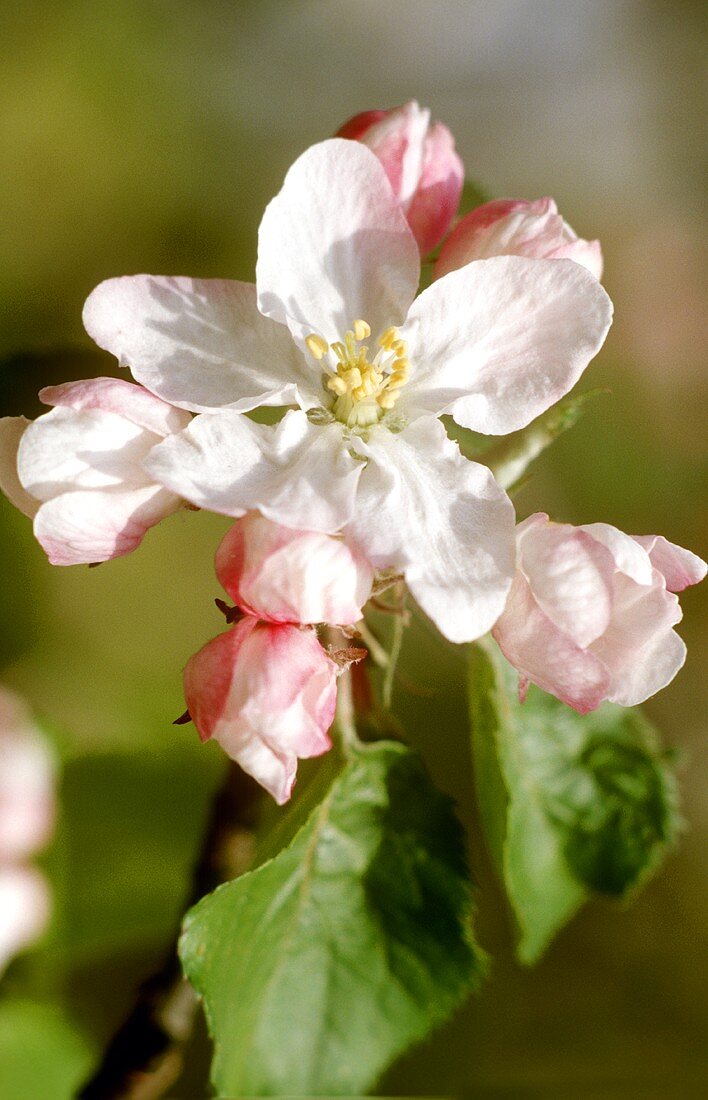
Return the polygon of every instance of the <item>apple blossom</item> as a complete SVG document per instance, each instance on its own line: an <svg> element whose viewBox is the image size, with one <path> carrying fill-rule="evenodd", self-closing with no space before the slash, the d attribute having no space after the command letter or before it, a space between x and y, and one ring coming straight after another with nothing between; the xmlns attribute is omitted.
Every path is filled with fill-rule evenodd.
<svg viewBox="0 0 708 1100"><path fill-rule="evenodd" d="M441 122L430 124L430 110L421 108L415 100L393 109L367 111L356 115L340 128L336 136L361 142L374 152L382 164L395 195L399 201L422 254L427 254L439 243L449 229L458 210L464 179L464 169L451 133Z"/></svg>
<svg viewBox="0 0 708 1100"><path fill-rule="evenodd" d="M240 766L270 792L278 804L288 801L294 784L298 759L319 756L332 746L327 733L335 714L337 667L321 646L313 630L296 626L264 623L248 615L230 630L214 638L190 659L184 671L184 690L189 713L203 741L213 737Z"/></svg>
<svg viewBox="0 0 708 1100"><path fill-rule="evenodd" d="M121 379L97 378L44 388L40 393L42 402L56 407L33 422L19 416L0 419L0 487L16 506L34 521L34 533L53 565L66 565L99 562L126 554L138 547L147 530L181 506L180 498L154 481L141 464L152 448L170 434L183 429L192 417L181 409L174 408L140 386Z"/></svg>
<svg viewBox="0 0 708 1100"><path fill-rule="evenodd" d="M45 931L50 917L51 907L49 887L43 875L34 868L20 865L0 865L0 975L14 956L34 943Z"/></svg>
<svg viewBox="0 0 708 1100"><path fill-rule="evenodd" d="M14 955L34 942L45 930L50 914L50 895L48 885L42 873L22 862L46 845L53 829L56 811L54 792L54 763L50 748L34 724L24 703L13 693L0 687L0 974Z"/></svg>
<svg viewBox="0 0 708 1100"><path fill-rule="evenodd" d="M216 572L222 586L240 608L247 613L272 622L310 624L323 622L342 625L353 624L362 618L362 608L371 593L373 570L361 555L349 548L343 540L318 532L298 531L283 527L254 512L238 519L225 536L216 553Z"/></svg>
<svg viewBox="0 0 708 1100"><path fill-rule="evenodd" d="M86 328L99 345L113 351L143 385L171 404L203 414L152 450L142 463L152 478L196 506L236 517L254 509L288 528L340 532L377 568L402 571L418 603L451 641L471 640L488 630L501 612L513 573L513 508L487 468L464 459L437 418L448 412L464 427L499 435L521 428L566 393L601 346L611 320L611 302L596 280L577 263L498 256L442 277L413 301L421 272L418 248L377 158L359 142L331 139L307 150L289 170L280 194L269 204L260 227L257 286L236 282L143 276L109 279L92 292L83 311ZM275 427L256 423L241 414L258 406L296 404Z"/></svg>
<svg viewBox="0 0 708 1100"><path fill-rule="evenodd" d="M478 207L461 219L442 246L434 271L434 277L439 278L473 261L495 256L514 255L538 259L570 259L583 266L597 278L601 277L603 264L600 243L596 240L589 241L579 238L558 212L555 201L550 196L535 201L502 199L489 202Z"/></svg>
<svg viewBox="0 0 708 1100"><path fill-rule="evenodd" d="M0 864L24 859L41 849L50 837L54 824L56 810L54 793L55 765L49 746L35 725L24 703L13 693L0 687Z"/></svg>
<svg viewBox="0 0 708 1100"><path fill-rule="evenodd" d="M506 657L520 673L522 685L530 681L585 714L607 699L624 706L635 706L667 685L682 666L687 651L683 642L672 628L683 617L675 592L704 578L707 566L700 558L658 536L630 536L607 524L597 523L576 527L551 522L544 513L536 513L517 526L517 571L505 609L491 632Z"/></svg>

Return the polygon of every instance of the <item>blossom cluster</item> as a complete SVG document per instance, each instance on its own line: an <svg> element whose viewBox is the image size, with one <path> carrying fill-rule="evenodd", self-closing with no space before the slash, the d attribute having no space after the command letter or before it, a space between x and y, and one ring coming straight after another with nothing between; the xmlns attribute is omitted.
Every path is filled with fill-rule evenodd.
<svg viewBox="0 0 708 1100"><path fill-rule="evenodd" d="M18 417L0 420L0 486L33 521L35 534L54 565L101 562L135 550L149 528L182 506L211 510L237 520L217 553L217 574L244 617L193 657L184 673L188 709L202 737L214 737L281 802L289 797L298 758L327 751L336 695L336 666L317 638L316 624L352 624L362 617L374 574L400 575L419 606L449 641L463 644L491 631L526 686L530 680L584 713L608 698L630 706L666 685L682 664L686 650L673 629L681 614L675 593L705 575L701 559L655 536L632 538L602 523L573 528L536 514L517 526L513 503L486 466L464 457L439 418L490 436L520 431L567 394L605 342L613 307L603 285L600 242L577 237L551 199L502 199L482 204L455 223L465 174L450 131L413 102L392 110L363 112L296 160L260 222L256 283L142 275L109 279L92 291L83 310L86 329L136 380L97 378L44 389L39 397L53 409L32 423ZM285 410L275 425L256 422L248 413L265 405ZM418 295L422 260L438 245L430 285Z"/></svg>
<svg viewBox="0 0 708 1100"><path fill-rule="evenodd" d="M48 885L42 873L28 861L45 846L51 835L55 820L54 765L50 750L21 700L5 688L0 688L0 974L13 956L34 942L44 931L50 915L50 897Z"/></svg>
<svg viewBox="0 0 708 1100"><path fill-rule="evenodd" d="M216 552L216 574L240 614L231 629L213 639L189 660L184 672L184 690L189 713L203 741L213 737L242 768L260 782L280 804L288 800L295 780L298 759L319 756L331 747L328 731L335 715L338 666L319 642L314 625L320 623L348 626L362 618L362 609L370 594L373 576L370 565L340 539L321 533L286 529L253 512L238 520L227 533Z"/></svg>

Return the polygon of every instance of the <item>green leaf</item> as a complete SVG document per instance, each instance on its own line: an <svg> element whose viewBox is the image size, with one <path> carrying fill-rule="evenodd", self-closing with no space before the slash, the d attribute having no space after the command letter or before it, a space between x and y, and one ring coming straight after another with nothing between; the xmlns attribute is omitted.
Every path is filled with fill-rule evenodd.
<svg viewBox="0 0 708 1100"><path fill-rule="evenodd" d="M584 717L531 685L525 704L518 703L517 676L492 642L470 647L470 701L475 777L480 811L490 851L502 878L519 928L518 956L523 963L535 963L555 935L593 891L623 898L643 883L656 868L680 828L675 780L669 755L660 751L654 730L638 711L606 704Z"/></svg>
<svg viewBox="0 0 708 1100"><path fill-rule="evenodd" d="M476 460L482 455L484 463L490 467L500 485L511 493L521 487L528 469L536 458L561 435L575 424L583 413L588 402L606 391L599 388L585 393L568 395L524 429L505 437L487 436L456 426L450 417L445 417L445 425L449 436L457 441L464 456Z"/></svg>
<svg viewBox="0 0 708 1100"><path fill-rule="evenodd" d="M216 1049L212 1077L221 1095L347 1095L365 1092L395 1057L449 1016L481 976L484 959L472 941L470 888L461 831L448 798L434 789L418 757L397 743L383 742L366 747L349 763L288 848L262 867L216 890L187 915L180 953L186 974L203 998Z"/></svg>
<svg viewBox="0 0 708 1100"><path fill-rule="evenodd" d="M76 1090L89 1071L93 1060L93 1054L87 1040L55 1004L45 1004L9 999L0 1002L0 1096L5 1100L26 1100L44 1098L48 1100L67 1100L76 1095Z"/></svg>

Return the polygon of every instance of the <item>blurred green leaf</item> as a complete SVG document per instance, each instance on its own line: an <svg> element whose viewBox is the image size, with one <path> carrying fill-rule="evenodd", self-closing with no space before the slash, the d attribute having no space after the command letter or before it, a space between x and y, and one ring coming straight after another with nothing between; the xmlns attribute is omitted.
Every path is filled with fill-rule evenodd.
<svg viewBox="0 0 708 1100"><path fill-rule="evenodd" d="M189 913L180 947L185 972L203 997L216 1048L212 1077L221 1095L248 1094L348 1095L365 1091L396 1056L446 1018L480 978L484 962L470 935L470 886L460 829L448 798L434 789L418 757L400 745L384 742L366 748L349 764L289 847L259 869L219 888Z"/></svg>
<svg viewBox="0 0 708 1100"><path fill-rule="evenodd" d="M34 1003L22 1000L5 1000L0 1003L0 1096L6 1100L70 1100L91 1067L93 1055L87 1040L55 1004Z"/></svg>
<svg viewBox="0 0 708 1100"><path fill-rule="evenodd" d="M509 492L513 492L520 487L529 467L537 457L561 435L573 426L583 413L588 402L608 391L597 389L580 394L568 395L522 430L507 437L498 452L491 455L487 461L499 484Z"/></svg>
<svg viewBox="0 0 708 1100"><path fill-rule="evenodd" d="M221 776L222 755L190 750L177 744L171 751L114 752L81 756L65 762L60 798L63 809L55 843L46 860L55 895L55 916L46 947L36 958L46 978L51 971L61 977L69 967L93 963L113 953L123 953L169 942L177 928L191 884L192 869L201 840L214 789Z"/></svg>
<svg viewBox="0 0 708 1100"><path fill-rule="evenodd" d="M488 436L460 427L449 417L445 418L446 428L449 436L457 441L465 457L476 460L484 455L484 463L490 467L500 485L512 493L520 487L531 464L561 435L574 425L583 413L588 402L607 391L602 389L596 389L580 394L569 394L525 428L506 437Z"/></svg>
<svg viewBox="0 0 708 1100"><path fill-rule="evenodd" d="M518 702L517 675L492 643L479 643L470 649L470 704L475 775L481 815L491 854L497 864L519 927L518 956L524 964L537 961L553 937L593 891L624 898L654 871L680 827L675 780L669 754L660 752L655 731L637 710L606 704L585 717L531 685L525 704Z"/></svg>

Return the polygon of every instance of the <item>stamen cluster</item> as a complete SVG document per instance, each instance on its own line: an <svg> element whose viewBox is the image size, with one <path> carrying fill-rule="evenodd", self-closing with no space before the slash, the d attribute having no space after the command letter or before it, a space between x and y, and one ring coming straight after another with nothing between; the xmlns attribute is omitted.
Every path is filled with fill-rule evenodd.
<svg viewBox="0 0 708 1100"><path fill-rule="evenodd" d="M366 427L375 423L396 404L400 390L408 380L410 367L405 340L401 339L398 330L391 325L377 339L378 349L373 359L369 360L369 347L361 342L371 336L371 327L364 319L358 319L353 322L353 327L345 333L343 341L337 341L329 345L322 336L313 333L306 338L306 344L313 357L319 361L325 360L329 370L324 379L325 386L335 397L333 411L336 418L351 427ZM334 353L335 363L331 361L330 351Z"/></svg>

